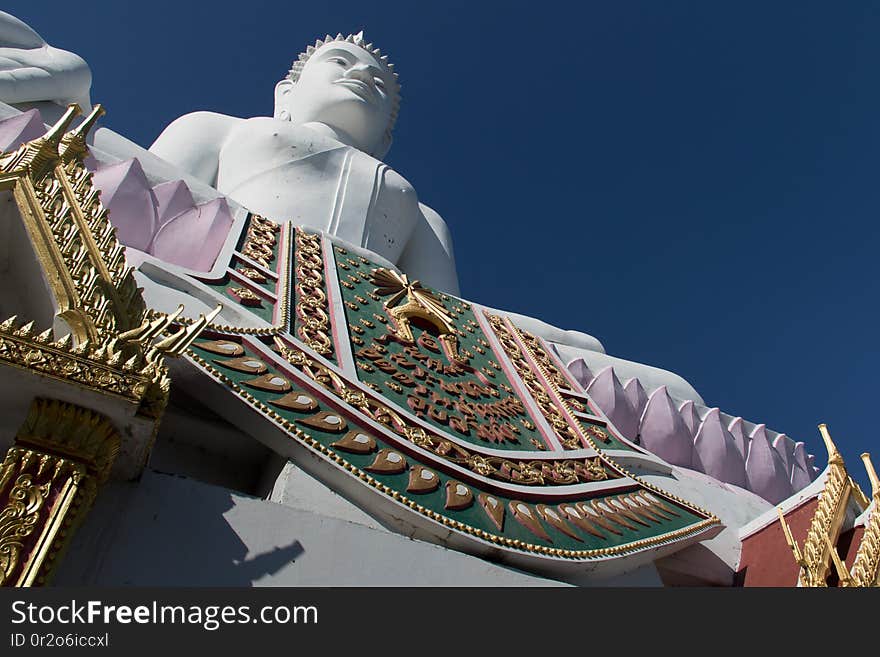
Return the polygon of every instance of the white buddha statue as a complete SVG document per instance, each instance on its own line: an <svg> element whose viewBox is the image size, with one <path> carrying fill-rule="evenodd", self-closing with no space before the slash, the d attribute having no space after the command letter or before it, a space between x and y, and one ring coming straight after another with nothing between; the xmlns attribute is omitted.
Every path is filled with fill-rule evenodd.
<svg viewBox="0 0 880 657"><path fill-rule="evenodd" d="M411 183L381 161L389 149L400 102L398 76L384 55L363 40L363 34L324 38L302 52L286 77L276 85L274 116L243 119L210 112L197 112L179 117L163 131L148 153L105 128L96 130L95 143L115 161L135 157L156 168L157 161L175 166L157 170L164 179L187 173L188 183L202 183L255 212L272 219L316 228L379 256L425 284L457 295L459 290L450 232L437 212L419 202ZM34 74L31 65L53 49L22 22L0 11L0 55L6 55L7 71L0 67L0 101L22 103L25 87L31 102L19 107L37 106L49 117L67 102L88 102L89 70L80 57L63 51L49 59L60 65L45 66L44 73ZM607 355L599 340L583 332L560 329L533 318L510 313L522 327L548 340L567 363L581 357L594 374L612 364L620 378L638 377L648 392L664 385L677 400L703 401L691 385L674 373ZM204 310L172 286L159 295L172 309L182 302L194 312ZM146 248L128 242L130 259L139 258L134 250ZM225 234L208 246L209 251L222 245ZM205 242L193 237L193 248L203 249ZM32 84L3 83L34 78ZM161 221L147 232L161 233ZM140 240L149 245L150 234ZM230 222L220 222L226 232ZM212 262L216 251L206 256ZM70 79L80 82L71 88Z"/></svg>
<svg viewBox="0 0 880 657"><path fill-rule="evenodd" d="M360 34L319 40L300 55L287 76L275 86L275 116L242 119L209 112L197 112L181 117L168 126L150 148L151 152L172 163L251 210L272 219L318 229L376 253L428 285L457 295L458 286L450 235L445 222L435 211L419 202L411 183L381 161L392 144L392 129L400 106L399 83L392 64Z"/></svg>

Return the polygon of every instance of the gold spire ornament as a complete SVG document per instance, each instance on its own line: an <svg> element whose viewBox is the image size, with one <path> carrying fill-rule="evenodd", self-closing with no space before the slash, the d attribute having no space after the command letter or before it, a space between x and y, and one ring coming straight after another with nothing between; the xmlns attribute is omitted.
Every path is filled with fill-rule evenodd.
<svg viewBox="0 0 880 657"><path fill-rule="evenodd" d="M848 475L842 456L833 441L826 425L821 423L818 427L828 453L828 474L802 549L798 546L785 519L782 509L777 507L780 525L796 562L801 567L797 585L804 587L826 587L832 565L842 587L867 586L877 586L880 567L880 514L875 513L880 497L880 482L867 454L861 455L872 484L873 508L852 569L848 571L838 552L837 546L851 498L859 508L867 508L868 501L854 480Z"/></svg>
<svg viewBox="0 0 880 657"><path fill-rule="evenodd" d="M41 180L56 166L60 159L59 148L66 129L77 115L82 114L79 106L75 104L70 104L64 114L50 129L45 135L22 145L15 151L0 157L0 171L26 170L31 178L36 182Z"/></svg>
<svg viewBox="0 0 880 657"><path fill-rule="evenodd" d="M872 488L872 495L871 510L851 571L850 586L871 587L880 586L880 511L880 480L868 453L863 453L861 457L870 480Z"/></svg>
<svg viewBox="0 0 880 657"><path fill-rule="evenodd" d="M66 163L72 160L81 160L88 155L87 137L97 122L106 112L101 104L96 104L90 114L73 130L62 137L58 151L61 160Z"/></svg>
<svg viewBox="0 0 880 657"><path fill-rule="evenodd" d="M64 394L77 399L82 406L54 399L36 399L29 414L0 465L0 586L33 586L47 583L56 563L110 472L126 480L137 476L144 465L169 396L170 381L163 357L180 355L220 312L220 307L179 329L181 308L170 314L148 311L110 220L83 160L88 155L87 136L105 111L99 104L74 131L65 132L81 109L73 103L45 134L8 153L0 153L0 191L8 192L15 205L24 236L40 273L33 291L51 297L54 314L49 329L30 318L11 317L0 322L0 367L11 367L38 378L37 386L52 378L54 387L66 386ZM86 406L101 398L100 412ZM115 459L120 450L128 456L121 464ZM21 395L28 394L28 386L21 386Z"/></svg>

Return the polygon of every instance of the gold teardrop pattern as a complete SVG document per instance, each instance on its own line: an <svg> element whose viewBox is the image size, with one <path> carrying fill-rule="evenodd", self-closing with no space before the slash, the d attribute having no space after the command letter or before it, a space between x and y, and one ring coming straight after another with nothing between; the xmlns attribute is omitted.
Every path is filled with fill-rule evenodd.
<svg viewBox="0 0 880 657"><path fill-rule="evenodd" d="M503 531L505 516L505 509L503 503L497 498L491 495L484 493L479 493L478 498L479 502L490 519L499 531Z"/></svg>
<svg viewBox="0 0 880 657"><path fill-rule="evenodd" d="M410 469L409 480L406 490L411 493L422 494L433 492L439 488L440 480L437 474L431 470L417 464Z"/></svg>
<svg viewBox="0 0 880 657"><path fill-rule="evenodd" d="M405 471L407 467L407 462L405 457L398 452L389 448L383 448L377 454L372 464L363 469L378 474L399 474Z"/></svg>
<svg viewBox="0 0 880 657"><path fill-rule="evenodd" d="M286 409L301 412L308 412L316 410L319 406L318 402L311 396L299 391L293 391L286 395L270 402L274 405Z"/></svg>
<svg viewBox="0 0 880 657"><path fill-rule="evenodd" d="M556 509L543 504L539 504L535 507L540 517L547 523L564 534L582 543L583 540L566 521L563 515Z"/></svg>
<svg viewBox="0 0 880 657"><path fill-rule="evenodd" d="M580 529L591 535L603 540L607 540L606 535L594 524L587 520L583 511L579 509L575 504L569 503L561 504L557 507L562 514L571 522Z"/></svg>
<svg viewBox="0 0 880 657"><path fill-rule="evenodd" d="M473 494L470 488L462 483L454 480L449 480L446 484L446 495L445 508L448 510L462 510L468 508L473 504L474 498Z"/></svg>
<svg viewBox="0 0 880 657"><path fill-rule="evenodd" d="M276 374L270 373L265 374L265 375L242 382L247 386L261 390L272 392L285 393L290 391L293 388L288 380Z"/></svg>
<svg viewBox="0 0 880 657"><path fill-rule="evenodd" d="M611 533L622 536L622 532L605 518L604 515L595 509L589 504L582 502L576 504L576 506L584 515L584 516L588 521L597 525Z"/></svg>
<svg viewBox="0 0 880 657"><path fill-rule="evenodd" d="M618 498L611 498L607 500L608 505L617 513L645 527L650 528L651 525L634 512Z"/></svg>
<svg viewBox="0 0 880 657"><path fill-rule="evenodd" d="M541 539L552 543L552 540L537 518L537 512L524 502L516 500L511 500L508 505L509 509L517 521L533 534Z"/></svg>
<svg viewBox="0 0 880 657"><path fill-rule="evenodd" d="M239 344L231 341L223 340L210 341L196 343L199 348L214 354L231 357L244 355L244 348Z"/></svg>
<svg viewBox="0 0 880 657"><path fill-rule="evenodd" d="M252 357L241 357L237 358L221 360L215 360L214 363L236 371L248 374L262 374L266 372L268 368L263 362L256 358Z"/></svg>
<svg viewBox="0 0 880 657"><path fill-rule="evenodd" d="M297 422L306 426L326 431L342 433L348 429L347 423L343 417L335 412L326 411L322 411L306 418L298 419Z"/></svg>
<svg viewBox="0 0 880 657"><path fill-rule="evenodd" d="M331 443L331 446L344 451L355 454L369 454L376 450L377 446L375 439L371 436L356 429L351 431L335 442Z"/></svg>

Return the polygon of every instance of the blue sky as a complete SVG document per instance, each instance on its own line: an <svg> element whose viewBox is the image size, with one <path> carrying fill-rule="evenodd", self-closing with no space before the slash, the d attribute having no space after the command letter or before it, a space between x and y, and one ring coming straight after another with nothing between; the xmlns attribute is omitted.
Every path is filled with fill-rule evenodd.
<svg viewBox="0 0 880 657"><path fill-rule="evenodd" d="M77 52L90 63L94 78L92 98L109 110L104 124L146 146L181 113L204 109L245 117L271 114L273 86L304 46L323 34L365 29L367 38L389 53L401 76L404 98L388 162L414 184L421 200L438 210L452 228L463 296L597 336L611 354L673 370L692 382L708 404L800 439L823 465L826 457L815 425L826 422L863 489L868 483L857 455L872 448L880 460L871 402L880 355L874 343L878 316L880 185L880 5L870 3L646 2L437 3L93 2L86 6L32 1L4 3L4 9L29 23L52 44Z"/></svg>

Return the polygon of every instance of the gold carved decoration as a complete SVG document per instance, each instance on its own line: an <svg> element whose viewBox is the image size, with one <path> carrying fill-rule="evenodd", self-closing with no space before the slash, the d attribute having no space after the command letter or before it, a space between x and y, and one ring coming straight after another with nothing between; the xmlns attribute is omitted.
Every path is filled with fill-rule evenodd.
<svg viewBox="0 0 880 657"><path fill-rule="evenodd" d="M27 419L18 432L14 446L8 450L0 472L0 586L31 586L46 584L58 558L94 500L98 485L107 478L120 446L120 437L107 418L90 410L54 400L37 399L32 403Z"/></svg>
<svg viewBox="0 0 880 657"><path fill-rule="evenodd" d="M578 428L572 425L559 410L559 400L552 400L547 393L545 385L531 369L522 350L515 337L514 332L532 338L518 329L511 329L500 316L485 313L505 353L512 362L517 373L526 386L545 418L565 449L580 449L584 447ZM543 352L535 348L528 349L529 341L524 344L531 355ZM557 371L557 377L548 377L555 386L559 376Z"/></svg>
<svg viewBox="0 0 880 657"><path fill-rule="evenodd" d="M264 268L271 270L271 264L275 260L274 249L277 243L276 234L281 228L277 224L258 215L252 215L251 220L242 249L242 254L249 258Z"/></svg>
<svg viewBox="0 0 880 657"><path fill-rule="evenodd" d="M833 564L841 586L870 586L876 584L878 567L880 563L880 520L873 511L851 572L847 571L837 552L837 543L846 517L847 505L852 495L863 509L868 501L853 479L848 475L843 459L832 440L825 424L820 424L819 429L828 452L828 474L803 547L798 546L786 522L781 509L776 509L785 538L800 568L798 585L804 587L825 587ZM876 482L877 477L867 455L863 455L872 482L875 510L878 501L880 486Z"/></svg>
<svg viewBox="0 0 880 657"><path fill-rule="evenodd" d="M0 361L140 402L157 418L168 392L167 370L161 357L179 355L219 311L188 322L188 326L169 336L165 336L183 308L170 315L148 312L109 217L92 182L92 175L84 165L87 134L104 111L99 104L75 131L63 133L81 109L71 104L63 116L43 137L26 143L11 153L0 155L0 190L11 190L24 226L56 304L57 314L69 328L71 333L53 342L51 329L36 336L31 322L19 328L17 318L10 318L0 324Z"/></svg>
<svg viewBox="0 0 880 657"><path fill-rule="evenodd" d="M295 263L297 292L299 296L296 306L296 315L302 322L296 329L297 336L308 346L321 355L328 355L332 353L332 341L329 335L330 327L328 302L324 282L324 266L320 235L307 233L300 229L296 229Z"/></svg>
<svg viewBox="0 0 880 657"><path fill-rule="evenodd" d="M32 474L22 474L17 479L9 494L7 505L0 513L0 587L10 581L17 570L24 547L24 542L36 526L48 492L49 484L41 486L34 484ZM8 468L4 468L4 475Z"/></svg>
<svg viewBox="0 0 880 657"><path fill-rule="evenodd" d="M458 360L456 330L449 312L436 294L424 288L418 280L410 281L407 276L384 268L374 269L370 276L370 280L377 288L374 293L380 297L391 297L383 304L394 324L394 329L399 337L408 342L414 342L411 326L412 319L420 319L432 326L451 361ZM398 305L404 298L406 303Z"/></svg>
<svg viewBox="0 0 880 657"><path fill-rule="evenodd" d="M547 556L571 559L590 559L625 555L701 534L719 524L718 519L690 504L656 488L643 484L644 488L652 490L669 499L673 499L682 506L699 512L705 519L695 524L665 533L606 548L583 550L573 550L533 544L525 541L499 536L454 519L424 506L377 479L351 463L304 431L293 422L284 418L216 369L191 350L188 355L215 379L230 389L245 402L265 414L292 438L300 442L373 488L425 517L429 518L444 526L506 548ZM289 350L285 357L301 371L307 368L325 369L302 352ZM347 389L345 402L355 406L360 406L358 397L362 392ZM325 378L317 381L330 391L329 381ZM331 371L327 370L321 377L337 376ZM388 420L374 419L388 425ZM651 499L650 493L643 493Z"/></svg>
<svg viewBox="0 0 880 657"><path fill-rule="evenodd" d="M525 382L546 418L567 450L573 447L565 445L564 439L577 437L579 446L584 443L597 452L599 463L615 477L630 477L646 490L669 499L702 516L708 517L707 526L722 524L719 519L705 510L679 497L665 491L643 480L606 456L593 439L607 441L605 434L594 426L585 427L573 414L569 400L563 397L558 386L560 378L552 375L556 368L544 351L538 339L499 316L484 311L506 354L513 364L520 378ZM566 421L559 408L566 408L572 423ZM522 343L518 343L513 332L522 337ZM540 377L531 369L529 361L534 365ZM564 420L568 431L561 433ZM554 394L553 399L546 393L547 389Z"/></svg>
<svg viewBox="0 0 880 657"><path fill-rule="evenodd" d="M453 442L413 422L409 418L398 413L387 404L355 388L331 369L313 360L301 351L293 349L276 337L275 344L279 352L289 363L343 402L356 408L367 416L418 446L450 462L467 468L473 472L482 476L525 485L545 486L550 485L567 485L615 478L614 473L604 467L599 459L555 459L522 461L491 455L484 455ZM190 351L190 355L205 366L206 362Z"/></svg>
<svg viewBox="0 0 880 657"><path fill-rule="evenodd" d="M846 584L850 586L866 587L871 586L880 586L880 480L868 454L864 452L861 456L872 485L872 509L860 544L850 572L850 577Z"/></svg>
<svg viewBox="0 0 880 657"><path fill-rule="evenodd" d="M56 379L71 385L137 405L137 414L154 420L154 432L168 399L170 382L163 357L180 355L221 309L172 331L182 308L172 315L148 312L121 245L83 161L88 152L85 138L103 112L100 104L73 132L64 132L81 109L71 104L58 122L43 136L0 156L0 191L10 192L55 308L55 316L70 330L53 339L53 327L39 333L33 322L12 317L0 322L0 360L2 364ZM26 586L45 583L59 552L93 501L98 485L106 479L120 445L119 435L104 415L58 401L37 399L0 468L0 584Z"/></svg>

